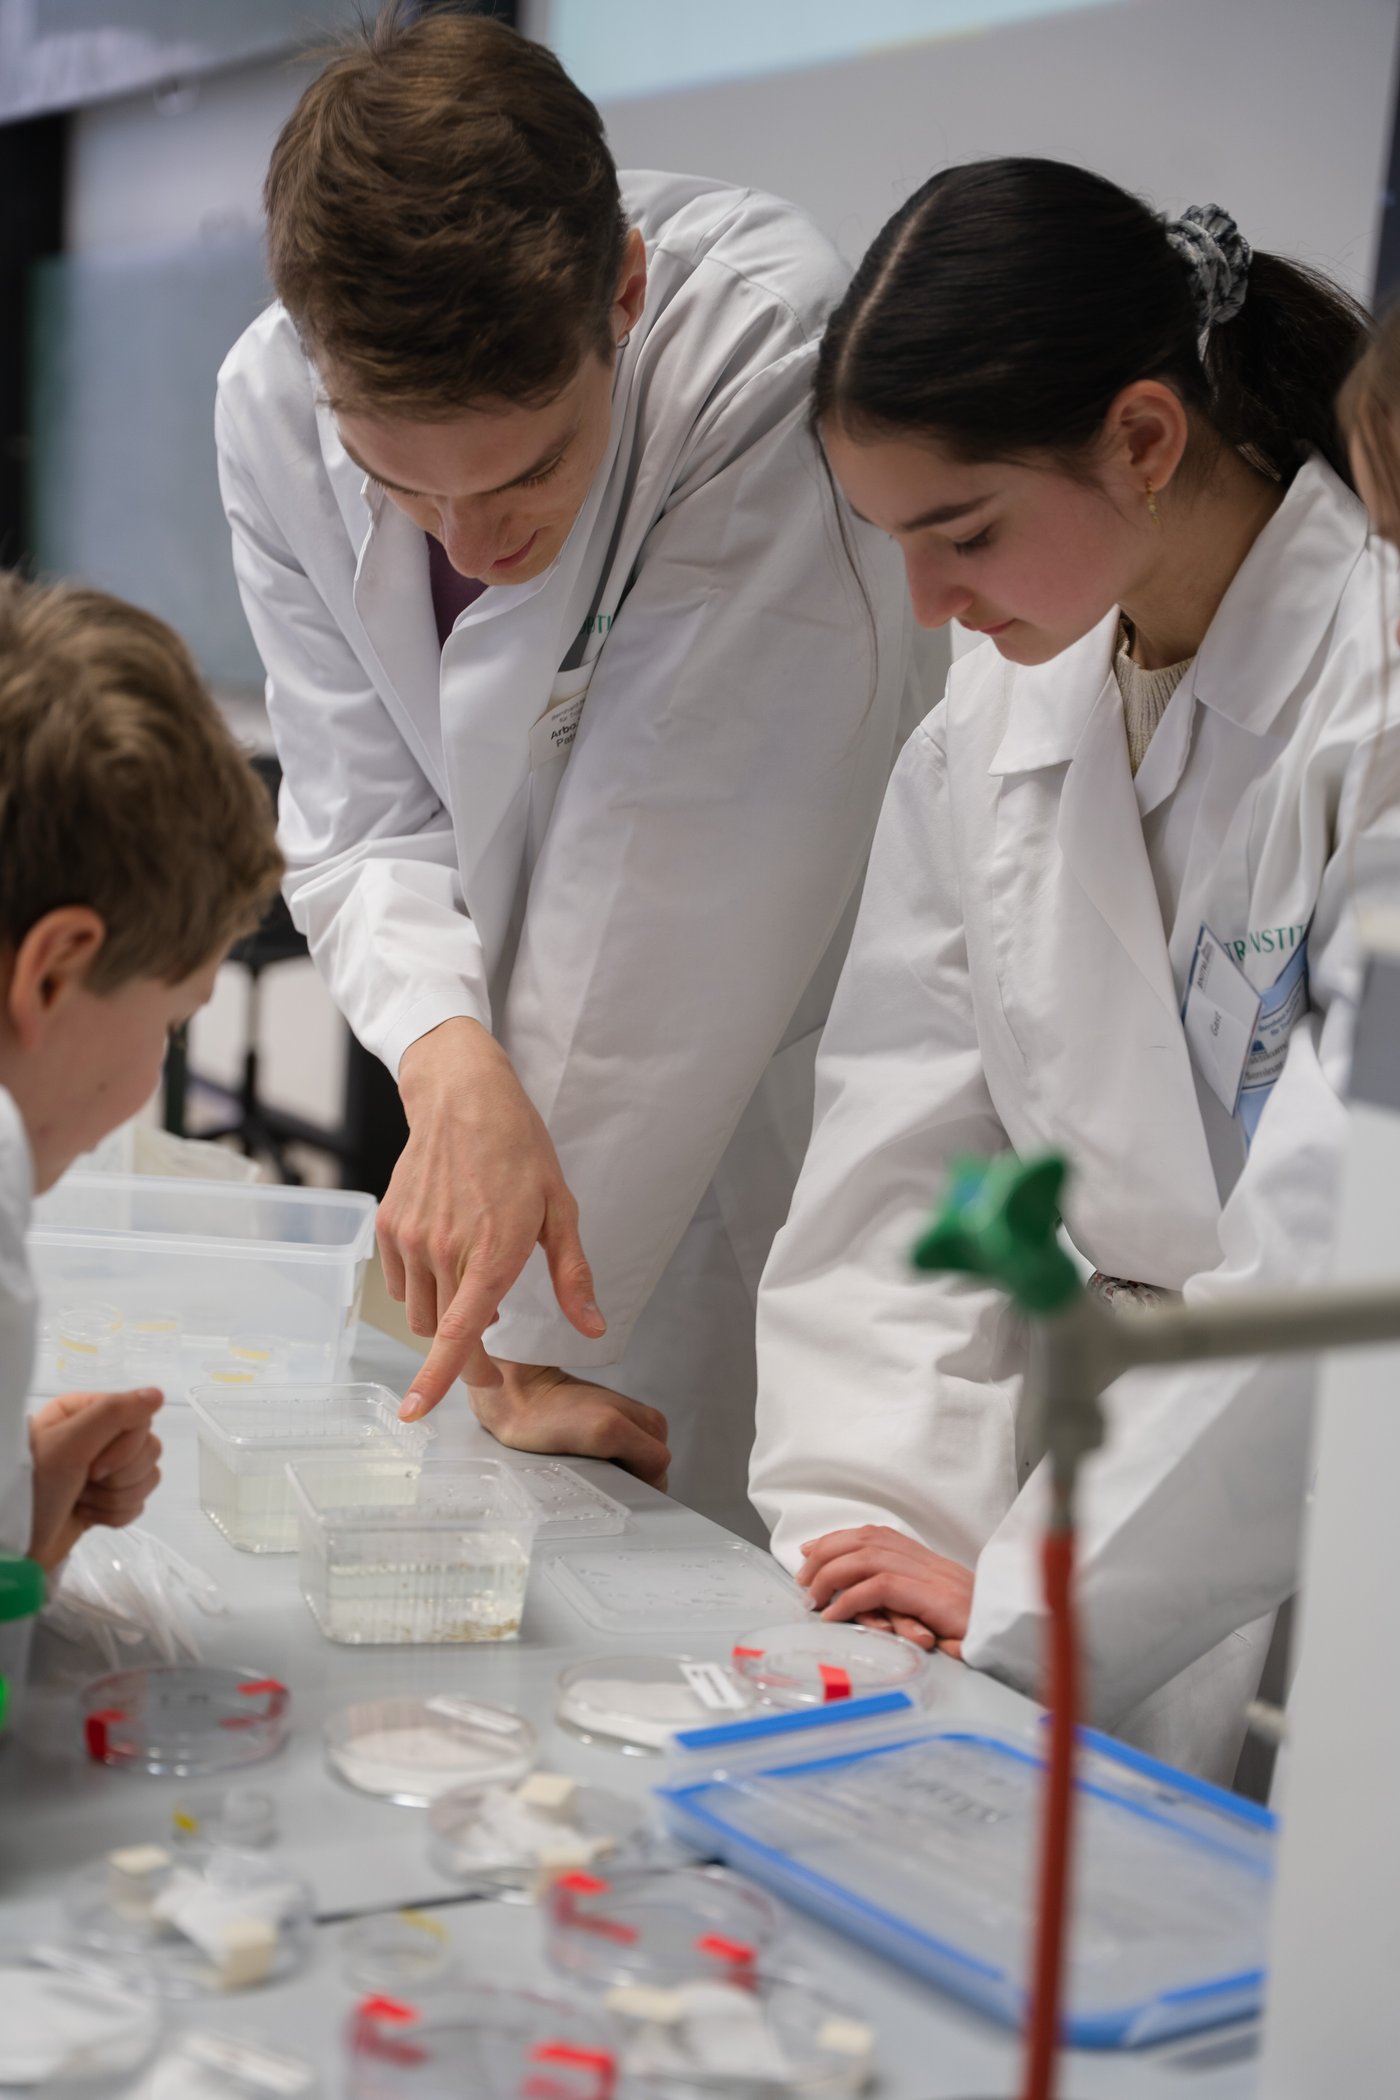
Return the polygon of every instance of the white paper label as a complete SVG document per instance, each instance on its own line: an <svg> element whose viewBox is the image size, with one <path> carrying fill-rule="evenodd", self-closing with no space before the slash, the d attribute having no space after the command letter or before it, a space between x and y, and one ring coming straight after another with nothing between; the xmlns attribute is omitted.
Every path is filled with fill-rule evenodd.
<svg viewBox="0 0 1400 2100"><path fill-rule="evenodd" d="M574 742L587 694L580 694L553 707L533 725L530 735L530 764L532 771L551 760L566 758Z"/></svg>
<svg viewBox="0 0 1400 2100"><path fill-rule="evenodd" d="M1199 1071L1230 1117L1235 1115L1261 1007L1261 998L1210 929L1203 925L1199 934L1182 1015L1190 1052Z"/></svg>
<svg viewBox="0 0 1400 2100"><path fill-rule="evenodd" d="M691 1689L706 1707L716 1711L744 1711L749 1703L723 1665L711 1662L680 1662L680 1669Z"/></svg>

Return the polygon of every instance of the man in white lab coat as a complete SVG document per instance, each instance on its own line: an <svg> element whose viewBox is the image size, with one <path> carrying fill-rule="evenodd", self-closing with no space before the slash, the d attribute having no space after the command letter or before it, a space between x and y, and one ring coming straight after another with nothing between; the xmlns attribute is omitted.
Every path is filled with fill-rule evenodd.
<svg viewBox="0 0 1400 2100"><path fill-rule="evenodd" d="M806 419L815 346L845 276L835 253L791 206L705 180L652 174L617 179L596 112L545 50L488 21L444 17L382 28L337 59L303 99L274 152L267 189L275 304L234 347L219 378L218 457L242 597L268 673L268 707L284 775L281 820L291 910L351 1027L397 1073L411 1134L380 1214L383 1264L416 1332L438 1338L406 1406L422 1414L465 1372L480 1416L505 1443L613 1457L747 1531L754 1292L809 1132L811 1061L895 743L912 650L897 563L881 541L841 515Z"/></svg>

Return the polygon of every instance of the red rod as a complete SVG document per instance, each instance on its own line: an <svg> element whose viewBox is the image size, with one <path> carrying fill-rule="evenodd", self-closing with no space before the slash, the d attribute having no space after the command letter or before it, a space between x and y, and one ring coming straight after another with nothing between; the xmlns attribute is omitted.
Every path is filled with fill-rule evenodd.
<svg viewBox="0 0 1400 2100"><path fill-rule="evenodd" d="M1043 1580L1049 1615L1049 1678L1050 1746L1044 1793L1039 1910L1033 1991L1027 2038L1025 2100L1053 2100L1068 1918L1078 1694L1078 1656L1072 1593L1074 1533L1067 1509L1057 1505L1042 1547Z"/></svg>

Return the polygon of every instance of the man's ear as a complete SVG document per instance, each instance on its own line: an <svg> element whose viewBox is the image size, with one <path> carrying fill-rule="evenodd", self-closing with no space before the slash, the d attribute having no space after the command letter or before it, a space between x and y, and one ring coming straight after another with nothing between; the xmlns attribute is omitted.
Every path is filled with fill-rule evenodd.
<svg viewBox="0 0 1400 2100"><path fill-rule="evenodd" d="M101 917L87 906L61 906L46 914L31 927L16 949L5 999L8 1021L22 1049L31 1050L41 1047L53 1019L73 996L85 989L90 970L106 939L106 927Z"/></svg>
<svg viewBox="0 0 1400 2100"><path fill-rule="evenodd" d="M619 277L612 317L614 339L620 344L641 318L645 303L647 279L647 264L645 242L640 230L634 227L629 232L625 246L623 264Z"/></svg>

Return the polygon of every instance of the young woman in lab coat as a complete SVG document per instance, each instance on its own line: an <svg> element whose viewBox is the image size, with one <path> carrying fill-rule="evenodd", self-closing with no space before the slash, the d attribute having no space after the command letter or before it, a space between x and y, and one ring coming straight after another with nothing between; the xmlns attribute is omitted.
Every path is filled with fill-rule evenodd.
<svg viewBox="0 0 1400 2100"><path fill-rule="evenodd" d="M893 761L912 630L893 549L840 520L806 416L819 336L848 273L809 222L774 198L683 176L616 174L596 111L546 51L489 20L439 14L406 26L391 18L312 84L274 150L267 190L275 304L239 340L219 379L218 458L243 601L268 674L268 708L284 775L280 822L292 912L350 1026L397 1073L411 1133L379 1216L384 1269L416 1332L438 1340L408 1402L424 1413L465 1366L480 1417L506 1443L618 1458L727 1521L757 1529L747 1497L757 1277L787 1205L810 1124L811 1064L844 944L840 937Z"/></svg>
<svg viewBox="0 0 1400 2100"><path fill-rule="evenodd" d="M1009 160L947 170L919 191L878 237L828 329L815 402L827 456L853 507L900 544L916 617L983 636L955 663L945 697L903 751L884 806L852 947L823 1040L814 1139L761 1289L759 1431L750 1484L778 1552L829 1616L885 1623L1035 1692L1041 1681L1040 1526L1046 1500L1020 1402L1028 1337L1002 1297L965 1280L914 1276L910 1243L957 1156L1063 1149L1073 1167L1066 1226L1106 1288L1183 1292L1189 1301L1316 1278L1325 1266L1349 1043L1353 902L1400 885L1394 742L1383 711L1382 551L1371 545L1332 410L1338 384L1361 342L1363 317L1337 290L1249 244L1213 206L1169 224L1102 178L1058 163ZM1229 1780L1275 1607L1290 1594L1306 1479L1311 1380L1307 1367L1282 1359L1125 1376L1108 1394L1109 1440L1083 1478L1080 1583L1093 1717L1176 1759ZM1194 979L1212 953L1214 994L1239 1018L1232 1054L1193 1057Z"/></svg>

